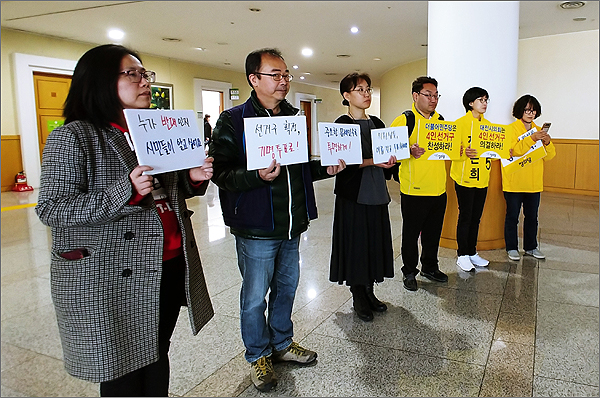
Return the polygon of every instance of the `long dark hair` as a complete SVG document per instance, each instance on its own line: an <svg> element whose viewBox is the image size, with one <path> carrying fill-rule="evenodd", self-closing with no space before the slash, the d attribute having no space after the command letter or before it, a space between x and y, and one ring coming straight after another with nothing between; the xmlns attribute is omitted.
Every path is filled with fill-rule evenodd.
<svg viewBox="0 0 600 398"><path fill-rule="evenodd" d="M119 78L121 62L125 56L131 55L141 61L140 56L134 51L120 45L107 44L90 49L78 61L74 71L69 92L66 99L63 114L65 118L65 124L77 120L85 120L100 128L109 126L111 122L116 122L122 118L122 107L118 94L117 83Z"/></svg>

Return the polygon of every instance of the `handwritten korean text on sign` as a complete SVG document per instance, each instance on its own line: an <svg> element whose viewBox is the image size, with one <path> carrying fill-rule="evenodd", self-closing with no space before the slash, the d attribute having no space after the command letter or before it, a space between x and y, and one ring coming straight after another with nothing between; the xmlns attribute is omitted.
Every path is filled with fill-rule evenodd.
<svg viewBox="0 0 600 398"><path fill-rule="evenodd" d="M308 143L305 116L277 116L273 117L253 117L244 119L247 162L247 170L253 170L262 169L268 167L274 159L282 165L294 164L308 162Z"/></svg>
<svg viewBox="0 0 600 398"><path fill-rule="evenodd" d="M503 125L487 123L481 123L477 121L473 123L473 127L471 135L471 148L476 149L480 157L484 158L503 159L508 159L510 156L510 149L506 143L507 135L507 126Z"/></svg>
<svg viewBox="0 0 600 398"><path fill-rule="evenodd" d="M355 124L327 123L321 122L318 125L321 162L322 166L338 165L338 159L343 159L348 164L361 164L363 160L362 153L360 131L360 126Z"/></svg>
<svg viewBox="0 0 600 398"><path fill-rule="evenodd" d="M410 157L409 144L408 130L407 126L401 126L399 127L391 127L371 130L373 153L373 163L378 164L387 162L391 156L396 156L397 160L406 159Z"/></svg>
<svg viewBox="0 0 600 398"><path fill-rule="evenodd" d="M125 109L124 113L139 164L151 166L153 170L145 173L150 175L201 166L204 162L205 154L203 142L196 121L194 110L167 110L145 109Z"/></svg>
<svg viewBox="0 0 600 398"><path fill-rule="evenodd" d="M457 124L454 122L435 120L436 121L427 121L419 120L417 144L426 151L419 159L430 160L457 160L460 156L461 137L457 132Z"/></svg>

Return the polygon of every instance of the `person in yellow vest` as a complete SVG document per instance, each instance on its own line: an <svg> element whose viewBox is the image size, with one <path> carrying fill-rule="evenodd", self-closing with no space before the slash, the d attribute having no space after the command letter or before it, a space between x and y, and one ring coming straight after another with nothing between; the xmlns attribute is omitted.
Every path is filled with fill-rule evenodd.
<svg viewBox="0 0 600 398"><path fill-rule="evenodd" d="M456 120L462 135L462 147L465 148L459 160L452 161L450 176L454 181L456 194L459 210L456 235L457 243L457 266L464 271L472 271L477 266L485 267L489 265L489 261L480 257L476 249L480 220L483 212L490 177L491 159L487 158L480 158L475 148L471 148L470 144L472 127L474 122L484 122L489 123L483 116L487 109L489 98L488 92L484 89L479 87L472 87L465 92L462 100L467 114Z"/></svg>
<svg viewBox="0 0 600 398"><path fill-rule="evenodd" d="M446 188L446 170L444 161L419 159L426 150L417 144L417 134L412 134L419 121L432 120L444 120L435 110L440 96L437 89L438 82L431 77L421 76L412 83L412 93L413 101L412 110L405 111L392 122L391 127L409 126L410 158L402 160L399 173L401 196L401 210L403 222L401 251L403 264L402 270L404 287L412 292L418 290L416 276L419 272L417 266L419 261L418 240L421 236L421 274L428 279L440 282L448 282L448 276L439 270L438 250L447 201Z"/></svg>
<svg viewBox="0 0 600 398"><path fill-rule="evenodd" d="M541 141L545 148L547 155L540 160L524 167L513 173L507 173L502 168L502 183L506 204L506 213L504 231L506 248L509 259L517 262L521 258L518 249L518 233L517 228L522 205L524 218L523 239L524 254L543 260L546 256L541 252L537 241L538 211L543 184L544 163L555 157L556 151L549 134L532 121L542 114L541 105L537 99L530 95L524 95L514 103L512 114L517 120L510 125L513 130L512 156L523 156L537 141ZM534 133L519 141L518 137L533 129Z"/></svg>

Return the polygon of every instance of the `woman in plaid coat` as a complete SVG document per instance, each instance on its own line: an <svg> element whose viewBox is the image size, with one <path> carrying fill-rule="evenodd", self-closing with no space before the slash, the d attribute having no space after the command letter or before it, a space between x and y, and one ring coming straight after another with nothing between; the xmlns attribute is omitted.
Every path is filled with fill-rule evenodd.
<svg viewBox="0 0 600 398"><path fill-rule="evenodd" d="M48 138L43 154L40 192L36 212L43 223L51 227L53 241L51 259L51 288L62 344L66 370L73 376L99 383L101 396L167 396L169 380L168 349L181 305L187 305L193 333L198 333L214 314L207 289L191 222L191 212L184 201L191 196L204 194L212 174L212 158L208 158L202 167L155 175L144 175L151 167L138 164L135 154L127 143L123 108L141 109L150 107L150 83L154 82L155 73L145 70L138 55L124 46L104 45L89 50L77 63L64 109L65 125L54 130Z"/></svg>

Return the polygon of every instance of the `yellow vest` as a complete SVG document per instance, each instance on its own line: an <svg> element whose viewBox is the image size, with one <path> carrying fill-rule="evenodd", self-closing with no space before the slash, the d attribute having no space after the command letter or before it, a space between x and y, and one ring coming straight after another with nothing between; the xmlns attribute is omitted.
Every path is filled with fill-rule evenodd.
<svg viewBox="0 0 600 398"><path fill-rule="evenodd" d="M556 151L552 142L545 147L547 154L545 157L511 174L506 174L503 167L502 172L502 181L503 191L508 192L515 192L534 193L543 191L543 182L544 162L552 159L556 155ZM517 138L528 131L521 120L517 120L510 125L512 142L511 146L513 149L513 156L523 156L535 142L531 137L527 137L517 143ZM532 128L534 127L539 131L540 127L536 125L532 121Z"/></svg>
<svg viewBox="0 0 600 398"><path fill-rule="evenodd" d="M423 158L416 159L412 156L408 159L401 160L399 175L401 192L405 194L419 196L439 196L446 192L446 174L445 161L439 160L427 160ZM417 129L419 124L419 120L423 121L430 120L439 120L440 116L437 112L434 112L429 119L424 118L416 109L413 102L412 109L415 116L415 126L412 134L409 139L409 146L417 142ZM403 113L392 122L391 127L406 126L406 117Z"/></svg>
<svg viewBox="0 0 600 398"><path fill-rule="evenodd" d="M458 130L462 132L461 142L462 140L463 154L460 160L452 161L450 173L451 178L459 185L472 188L486 188L489 184L490 172L492 159L486 158L470 158L466 156L464 149L468 147L470 143L471 127L473 121L479 121L473 116L471 110L462 117L456 120L458 124ZM481 122L490 123L486 119L482 117Z"/></svg>

